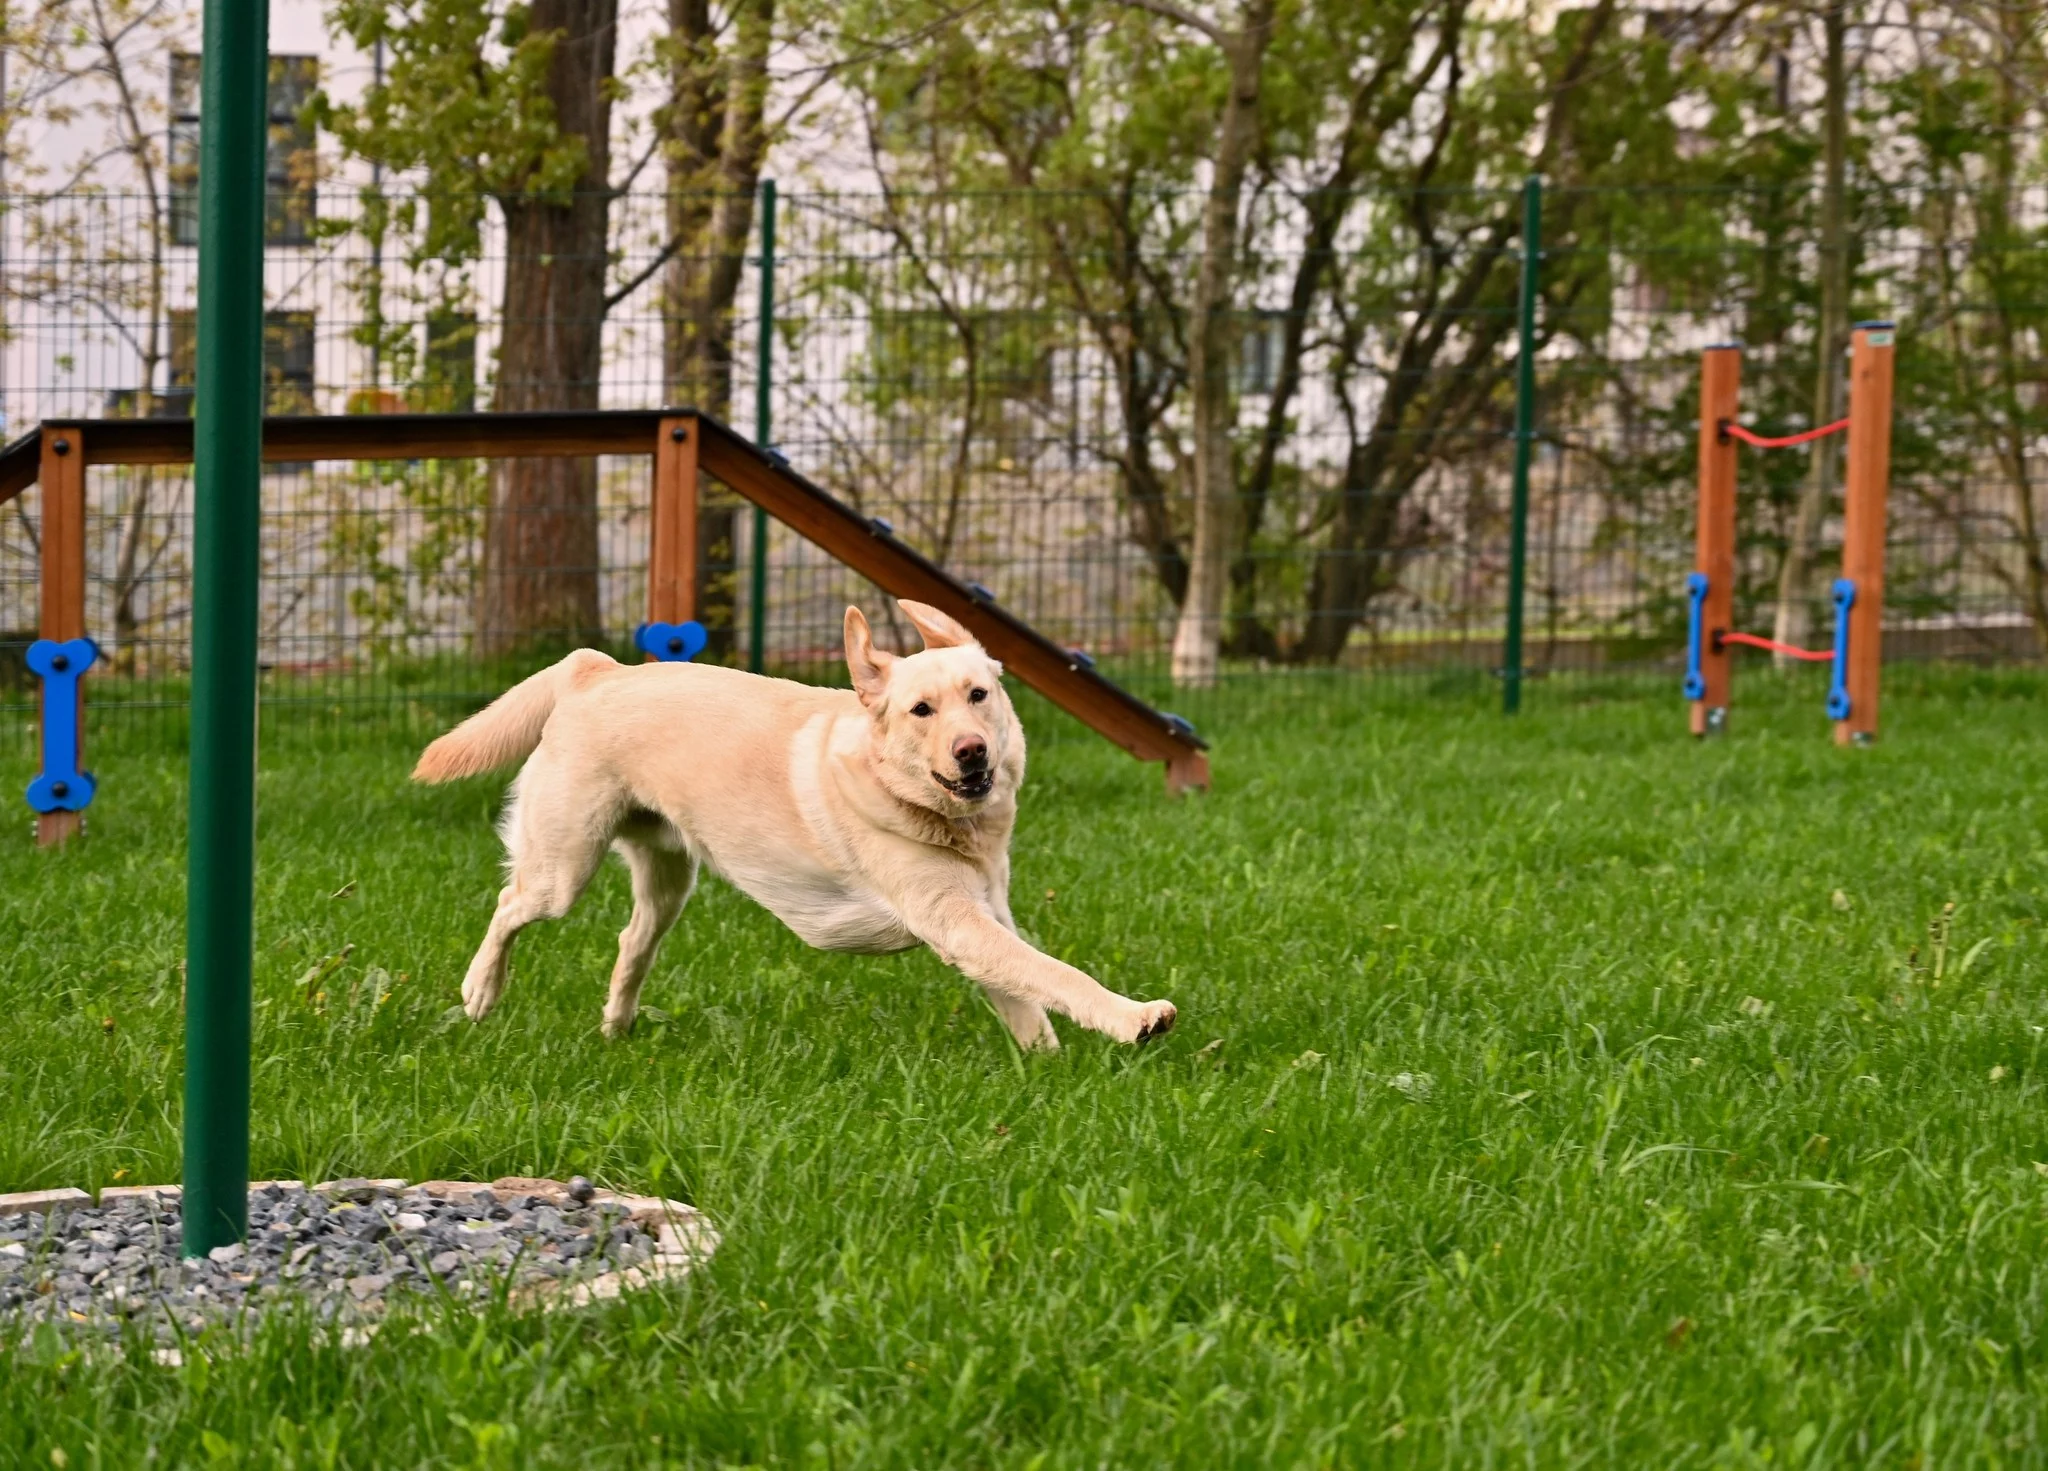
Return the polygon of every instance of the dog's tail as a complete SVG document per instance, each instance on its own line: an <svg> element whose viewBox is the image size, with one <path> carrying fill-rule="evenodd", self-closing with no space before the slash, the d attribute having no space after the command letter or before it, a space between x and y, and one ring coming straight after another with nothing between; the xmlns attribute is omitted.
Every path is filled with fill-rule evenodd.
<svg viewBox="0 0 2048 1471"><path fill-rule="evenodd" d="M525 759L537 748L547 721L561 697L571 689L582 685L617 662L598 650L583 649L529 677L475 715L431 743L422 754L411 776L416 782L439 783L488 772Z"/></svg>

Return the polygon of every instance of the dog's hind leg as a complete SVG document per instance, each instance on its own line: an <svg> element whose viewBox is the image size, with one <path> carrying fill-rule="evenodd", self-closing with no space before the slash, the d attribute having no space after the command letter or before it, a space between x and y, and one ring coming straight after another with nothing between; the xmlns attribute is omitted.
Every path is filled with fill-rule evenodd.
<svg viewBox="0 0 2048 1471"><path fill-rule="evenodd" d="M616 1039L630 1031L636 1016L641 988L661 939L673 925L694 889L699 867L696 857L685 849L622 837L614 845L630 871L634 903L631 919L620 935L618 956L603 1017L603 1035Z"/></svg>
<svg viewBox="0 0 2048 1471"><path fill-rule="evenodd" d="M610 820L598 817L589 802L557 799L547 787L547 772L534 770L530 763L504 827L510 855L510 881L500 893L490 926L466 974L461 991L465 1011L473 1021L480 1021L499 1000L506 982L511 946L518 933L532 921L564 917L587 885L602 858L609 833Z"/></svg>

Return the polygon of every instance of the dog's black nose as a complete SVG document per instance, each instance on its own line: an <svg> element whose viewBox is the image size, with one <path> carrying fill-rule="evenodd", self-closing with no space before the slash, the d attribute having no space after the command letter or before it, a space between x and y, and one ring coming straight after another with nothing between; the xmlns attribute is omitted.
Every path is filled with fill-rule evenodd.
<svg viewBox="0 0 2048 1471"><path fill-rule="evenodd" d="M986 742L980 736L966 735L955 739L952 746L952 754L959 767L963 772L986 768L988 756Z"/></svg>

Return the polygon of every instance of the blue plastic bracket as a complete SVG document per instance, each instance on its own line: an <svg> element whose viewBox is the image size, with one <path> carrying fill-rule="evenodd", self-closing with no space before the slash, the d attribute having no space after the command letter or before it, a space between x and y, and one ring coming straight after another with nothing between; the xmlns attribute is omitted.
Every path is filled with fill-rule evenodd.
<svg viewBox="0 0 2048 1471"><path fill-rule="evenodd" d="M1833 720L1846 720L1851 713L1852 701L1846 685L1850 634L1850 612L1855 602L1856 588L1853 579L1839 578L1832 584L1832 596L1835 609L1835 623L1832 666L1825 713Z"/></svg>
<svg viewBox="0 0 2048 1471"><path fill-rule="evenodd" d="M1690 701L1705 699L1706 691L1702 665L1704 639L1703 620L1703 606L1709 587L1707 574L1695 572L1687 577L1688 619L1687 658L1683 697Z"/></svg>
<svg viewBox="0 0 2048 1471"><path fill-rule="evenodd" d="M679 662L691 660L707 646L708 634L699 622L692 620L680 623L649 622L636 628L633 641L636 648L662 662Z"/></svg>
<svg viewBox="0 0 2048 1471"><path fill-rule="evenodd" d="M79 742L79 679L99 657L93 640L82 637L64 641L38 640L29 647L25 656L28 669L42 679L42 771L26 787L27 802L35 812L82 811L90 804L97 788L93 776L77 769Z"/></svg>

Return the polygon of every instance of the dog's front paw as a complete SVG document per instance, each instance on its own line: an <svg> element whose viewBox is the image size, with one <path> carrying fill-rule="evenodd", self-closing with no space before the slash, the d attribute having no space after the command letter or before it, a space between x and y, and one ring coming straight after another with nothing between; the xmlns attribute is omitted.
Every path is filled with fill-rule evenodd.
<svg viewBox="0 0 2048 1471"><path fill-rule="evenodd" d="M1128 1021L1126 1034L1120 1040L1138 1044L1143 1044L1171 1030L1175 1023L1177 1014L1175 1006L1169 1001L1160 1000L1136 1004Z"/></svg>
<svg viewBox="0 0 2048 1471"><path fill-rule="evenodd" d="M473 969L465 977L461 990L463 1008L472 1022L479 1022L493 1009L503 989L503 978L486 969Z"/></svg>

